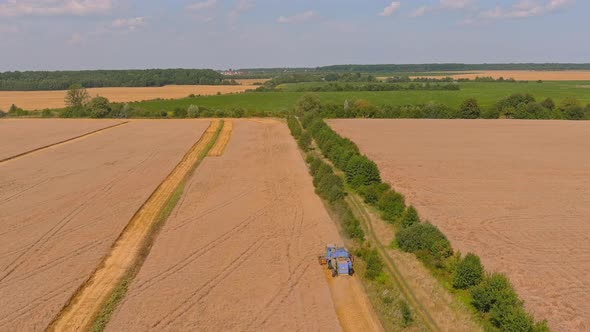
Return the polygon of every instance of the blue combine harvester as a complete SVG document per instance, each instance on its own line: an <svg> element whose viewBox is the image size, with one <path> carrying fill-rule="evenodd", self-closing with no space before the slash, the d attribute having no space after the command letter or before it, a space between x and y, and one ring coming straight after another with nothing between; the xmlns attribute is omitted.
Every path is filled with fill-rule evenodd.
<svg viewBox="0 0 590 332"><path fill-rule="evenodd" d="M332 276L335 277L339 275L348 275L352 276L354 272L353 263L353 258L344 247L338 247L335 245L326 245L326 256L318 256L319 263L323 265L325 264L332 272Z"/></svg>

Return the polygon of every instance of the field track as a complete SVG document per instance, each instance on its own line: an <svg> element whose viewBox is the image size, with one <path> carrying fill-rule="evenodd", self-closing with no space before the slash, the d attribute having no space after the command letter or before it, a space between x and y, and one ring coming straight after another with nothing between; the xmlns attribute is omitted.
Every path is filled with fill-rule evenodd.
<svg viewBox="0 0 590 332"><path fill-rule="evenodd" d="M128 289L127 296L121 303L107 326L107 331L180 330L268 331L320 330L324 331L355 330L344 325L351 321L358 326L372 308L349 312L348 320L339 320L338 310L324 276L324 268L318 264L317 257L324 249L326 243L339 241L338 232L319 199L314 193L310 177L295 143L283 122L267 119L261 120L233 120L233 136L222 156L215 158L206 158L188 182L184 194L159 234L144 264ZM342 277L330 281L345 288L347 283L358 279ZM350 301L350 290L340 292L339 297Z"/></svg>
<svg viewBox="0 0 590 332"><path fill-rule="evenodd" d="M161 211L172 194L185 178L193 167L203 155L204 151L209 145L220 125L220 121L214 120L199 141L195 144L171 173L160 185L140 209L136 213L115 243L108 255L99 267L64 308L50 327L50 330L63 331L77 331L87 329L91 323L110 293L138 257L143 242L149 234Z"/></svg>
<svg viewBox="0 0 590 332"><path fill-rule="evenodd" d="M218 157L222 155L231 137L232 132L233 128L233 121L229 120L225 120L224 125L220 134L220 135L213 146L209 151L208 156Z"/></svg>
<svg viewBox="0 0 590 332"><path fill-rule="evenodd" d="M105 127L83 134L60 141L39 147L32 150L27 151L1 159L0 158L0 163L19 158L26 156L33 153L37 152L60 145L72 142L73 141L91 136L92 135L105 131L112 128L127 124L128 121L118 123Z"/></svg>
<svg viewBox="0 0 590 332"><path fill-rule="evenodd" d="M139 208L150 196L207 128L209 122L201 120L134 120L126 125L113 128L102 134L64 144L0 164L0 295L0 331L15 331L45 330L82 283L86 281L107 254L117 238ZM78 120L69 120L67 124L75 126ZM8 140L19 142L18 135Z"/></svg>

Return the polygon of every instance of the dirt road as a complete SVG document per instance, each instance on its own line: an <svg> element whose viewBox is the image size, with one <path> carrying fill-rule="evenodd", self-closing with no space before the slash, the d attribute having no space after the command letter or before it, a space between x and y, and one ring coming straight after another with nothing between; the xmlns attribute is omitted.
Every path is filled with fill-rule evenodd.
<svg viewBox="0 0 590 332"><path fill-rule="evenodd" d="M200 120L178 121L139 120L108 131L108 135L97 135L23 158L0 164L0 289L0 330L44 330L76 290L92 273L133 215L203 133L209 122Z"/></svg>
<svg viewBox="0 0 590 332"><path fill-rule="evenodd" d="M225 151L221 157L206 158L189 182L181 200L159 235L147 259L107 328L111 331L130 330L171 330L278 331L309 330L336 331L341 329L334 302L322 268L317 262L317 255L322 252L326 243L339 239L336 229L313 190L306 167L285 124L277 121L256 121L241 120L234 122L232 135ZM354 280L341 278L340 282Z"/></svg>
<svg viewBox="0 0 590 332"><path fill-rule="evenodd" d="M417 207L422 216L439 226L451 241L454 247L464 253L474 252L480 255L487 270L506 272L527 306L540 319L547 319L553 331L590 331L590 222L590 154L590 122L495 120L329 120L330 125L341 134L354 140L362 151L377 163L385 179L406 196L407 201Z"/></svg>

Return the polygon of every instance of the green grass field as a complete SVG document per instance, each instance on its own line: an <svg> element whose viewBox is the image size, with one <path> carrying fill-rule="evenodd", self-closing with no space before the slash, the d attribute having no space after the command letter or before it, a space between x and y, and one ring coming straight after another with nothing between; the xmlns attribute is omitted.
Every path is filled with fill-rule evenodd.
<svg viewBox="0 0 590 332"><path fill-rule="evenodd" d="M584 105L590 103L590 81L548 81L541 83L532 82L526 83L502 83L468 82L460 83L461 91L400 91L370 92L366 91L356 92L325 92L317 93L323 102L334 103L342 103L346 100L364 99L375 105L411 105L432 102L442 103L452 107L458 107L466 98L475 97L483 108L491 106L500 99L514 93L530 93L536 97L538 101L548 97L553 98L557 104L566 97L576 96ZM284 84L286 92L253 92L238 94L215 96L208 96L170 100L157 100L131 103L132 106L142 108L149 111L170 111L178 107L186 108L192 104L213 109L231 109L239 107L251 111L281 112L292 109L304 92L292 92L300 85L318 84L316 83L299 83L295 84Z"/></svg>

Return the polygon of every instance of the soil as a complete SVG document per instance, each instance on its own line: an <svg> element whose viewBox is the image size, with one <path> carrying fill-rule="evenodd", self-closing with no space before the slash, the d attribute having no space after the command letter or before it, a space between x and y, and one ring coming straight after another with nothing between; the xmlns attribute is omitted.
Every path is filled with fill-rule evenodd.
<svg viewBox="0 0 590 332"><path fill-rule="evenodd" d="M352 315L356 312L373 312L366 302L358 301L341 309L332 300L331 288L325 278L325 267L319 265L317 259L327 243L340 241L337 230L314 191L305 165L295 143L284 123L267 119L263 121L234 120L232 136L223 155L215 158L206 158L188 183L182 198L161 231L145 262L107 327L109 331L132 330L172 330L275 331L310 330L337 331L348 326L341 326L337 311L342 315ZM333 281L345 289L337 297L347 292L346 283L358 282L358 278L340 277ZM377 318L373 315L359 317L357 326L376 326L366 322Z"/></svg>
<svg viewBox="0 0 590 332"><path fill-rule="evenodd" d="M506 79L513 78L516 80L524 80L535 81L539 80L554 81L565 81L586 80L590 80L590 71L528 71L524 70L520 71L505 71L500 70L496 71L482 71L462 72L459 74L455 74L452 72L448 72L449 76L457 79L466 78L474 80L477 77L492 77L495 79L502 77ZM430 76L427 75L423 76L416 76L419 77L441 78L445 76Z"/></svg>
<svg viewBox="0 0 590 332"><path fill-rule="evenodd" d="M1 160L45 146L69 139L95 131L99 129L111 126L123 122L118 120L89 120L83 119L77 120L55 119L2 119L0 122L0 160Z"/></svg>
<svg viewBox="0 0 590 332"><path fill-rule="evenodd" d="M330 125L340 133L356 142L361 150L377 163L384 179L405 195L407 202L416 206L423 217L438 225L451 241L454 247L464 253L476 252L488 270L507 273L528 308L539 319L547 319L553 331L581 331L590 329L590 225L590 162L590 122L505 120L329 120Z"/></svg>
<svg viewBox="0 0 590 332"><path fill-rule="evenodd" d="M225 120L223 127L218 138L215 143L209 151L207 156L221 156L230 140L233 129L233 121L229 120Z"/></svg>
<svg viewBox="0 0 590 332"><path fill-rule="evenodd" d="M237 93L256 88L259 86L245 85L170 85L161 87L123 87L101 88L89 88L87 90L91 97L98 95L108 98L112 102L126 102L148 100L159 98L166 99L174 99L187 97L191 94L200 95L216 95L218 92L222 94ZM49 108L61 108L65 107L64 98L66 94L66 90L58 90L56 91L0 91L0 110L7 111L12 103L26 110L37 110Z"/></svg>
<svg viewBox="0 0 590 332"><path fill-rule="evenodd" d="M0 285L0 330L44 330L72 296L97 267L136 212L178 163L207 127L210 121L192 120L138 120L95 135L0 164Z"/></svg>

